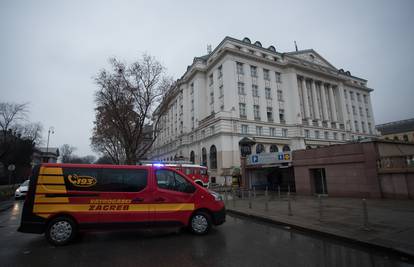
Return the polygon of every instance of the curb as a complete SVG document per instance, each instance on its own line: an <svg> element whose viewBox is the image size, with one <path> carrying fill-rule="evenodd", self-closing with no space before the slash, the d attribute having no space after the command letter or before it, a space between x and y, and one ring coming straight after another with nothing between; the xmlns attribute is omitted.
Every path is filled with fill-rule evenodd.
<svg viewBox="0 0 414 267"><path fill-rule="evenodd" d="M295 230L329 238L345 242L386 252L407 262L412 263L414 262L414 255L404 251L382 245L356 239L322 231L315 229L305 227L290 223L288 223L261 216L243 212L231 209L225 209L229 214L238 215L236 216L246 217L254 220L276 225L281 226L288 226Z"/></svg>

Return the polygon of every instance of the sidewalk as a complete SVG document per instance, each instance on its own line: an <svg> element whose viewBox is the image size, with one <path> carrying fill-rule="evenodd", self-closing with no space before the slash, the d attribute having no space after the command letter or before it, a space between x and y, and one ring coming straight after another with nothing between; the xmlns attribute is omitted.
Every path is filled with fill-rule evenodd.
<svg viewBox="0 0 414 267"><path fill-rule="evenodd" d="M314 197L291 197L291 216L289 214L287 197L269 196L268 206L268 210L265 209L266 198L262 195L252 200L252 208L249 208L249 202L247 198L243 200L237 196L234 202L230 194L226 204L227 211L243 215L253 217L275 223L288 225L294 228L304 229L335 236L350 240L394 250L406 254L414 256L414 200L391 200L367 199L368 229L364 229L364 216L362 200L353 198L340 198L322 197L322 214L320 211L320 206L318 198Z"/></svg>

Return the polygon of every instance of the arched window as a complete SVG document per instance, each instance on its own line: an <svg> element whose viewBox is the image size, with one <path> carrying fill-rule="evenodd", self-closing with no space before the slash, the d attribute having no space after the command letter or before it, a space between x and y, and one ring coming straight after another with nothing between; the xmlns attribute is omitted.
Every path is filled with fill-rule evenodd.
<svg viewBox="0 0 414 267"><path fill-rule="evenodd" d="M288 145L284 145L283 148L283 152L287 152L290 151L290 147Z"/></svg>
<svg viewBox="0 0 414 267"><path fill-rule="evenodd" d="M277 145L271 145L270 148L270 152L278 152L278 148Z"/></svg>
<svg viewBox="0 0 414 267"><path fill-rule="evenodd" d="M265 151L264 145L262 144L258 144L256 147L256 154L259 154Z"/></svg>
<svg viewBox="0 0 414 267"><path fill-rule="evenodd" d="M307 144L306 149L312 149L312 148L309 144L308 146Z"/></svg>
<svg viewBox="0 0 414 267"><path fill-rule="evenodd" d="M394 136L394 140L397 141L399 140L399 137L398 136Z"/></svg>
<svg viewBox="0 0 414 267"><path fill-rule="evenodd" d="M203 147L202 150L202 160L201 165L203 166L207 166L207 152L206 148Z"/></svg>
<svg viewBox="0 0 414 267"><path fill-rule="evenodd" d="M213 144L210 149L210 169L217 169L217 151L215 146Z"/></svg>
<svg viewBox="0 0 414 267"><path fill-rule="evenodd" d="M195 156L194 151L191 151L190 154L190 160L192 163L193 165L195 162Z"/></svg>
<svg viewBox="0 0 414 267"><path fill-rule="evenodd" d="M408 135L404 134L403 136L403 140L406 142L410 141L408 139Z"/></svg>

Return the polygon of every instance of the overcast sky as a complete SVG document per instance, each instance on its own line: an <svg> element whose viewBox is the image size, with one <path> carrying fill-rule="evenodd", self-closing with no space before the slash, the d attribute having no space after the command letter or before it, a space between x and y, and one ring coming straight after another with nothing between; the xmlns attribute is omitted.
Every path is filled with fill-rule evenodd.
<svg viewBox="0 0 414 267"><path fill-rule="evenodd" d="M60 146L65 143L78 147L76 153L81 156L92 153L89 140L93 126L94 114L94 92L97 88L92 79L100 69L108 66L107 58L115 56L130 63L145 51L156 57L174 78L179 78L195 56L205 55L208 43L214 48L226 35L241 39L247 35L253 42L259 40L265 46L274 45L279 52L294 51L294 39L298 44L299 49L313 48L336 67L351 71L353 75L367 79L369 87L373 88L372 99L376 124L414 117L414 1L252 1L145 1L55 1L33 1L1 0L0 5L0 102L30 102L30 121L41 121L45 129L43 135L46 143L48 127L53 126L56 133L50 137L50 146Z"/></svg>

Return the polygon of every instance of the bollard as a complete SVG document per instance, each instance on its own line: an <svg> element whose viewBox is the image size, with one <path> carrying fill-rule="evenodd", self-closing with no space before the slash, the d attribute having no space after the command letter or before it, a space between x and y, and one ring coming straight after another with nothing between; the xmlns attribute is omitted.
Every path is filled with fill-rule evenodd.
<svg viewBox="0 0 414 267"><path fill-rule="evenodd" d="M288 215L291 216L292 216L292 212L291 203L290 196L288 193Z"/></svg>
<svg viewBox="0 0 414 267"><path fill-rule="evenodd" d="M253 199L256 199L256 193L255 186L253 186Z"/></svg>
<svg viewBox="0 0 414 267"><path fill-rule="evenodd" d="M268 195L268 188L266 185L265 194L265 211L268 211L268 204L269 200Z"/></svg>
<svg viewBox="0 0 414 267"><path fill-rule="evenodd" d="M368 217L368 212L367 208L366 199L362 199L363 209L363 229L366 230L370 230L369 226Z"/></svg>
<svg viewBox="0 0 414 267"><path fill-rule="evenodd" d="M319 221L322 221L323 209L322 203L322 199L321 195L318 195L319 203Z"/></svg>
<svg viewBox="0 0 414 267"><path fill-rule="evenodd" d="M248 193L249 207L250 210L252 207L251 192L251 190L249 190Z"/></svg>
<svg viewBox="0 0 414 267"><path fill-rule="evenodd" d="M278 198L280 199L281 198L280 189L280 185L278 185Z"/></svg>
<svg viewBox="0 0 414 267"><path fill-rule="evenodd" d="M233 204L233 208L235 208L236 202L235 190L232 189L232 197L233 199L232 200Z"/></svg>

